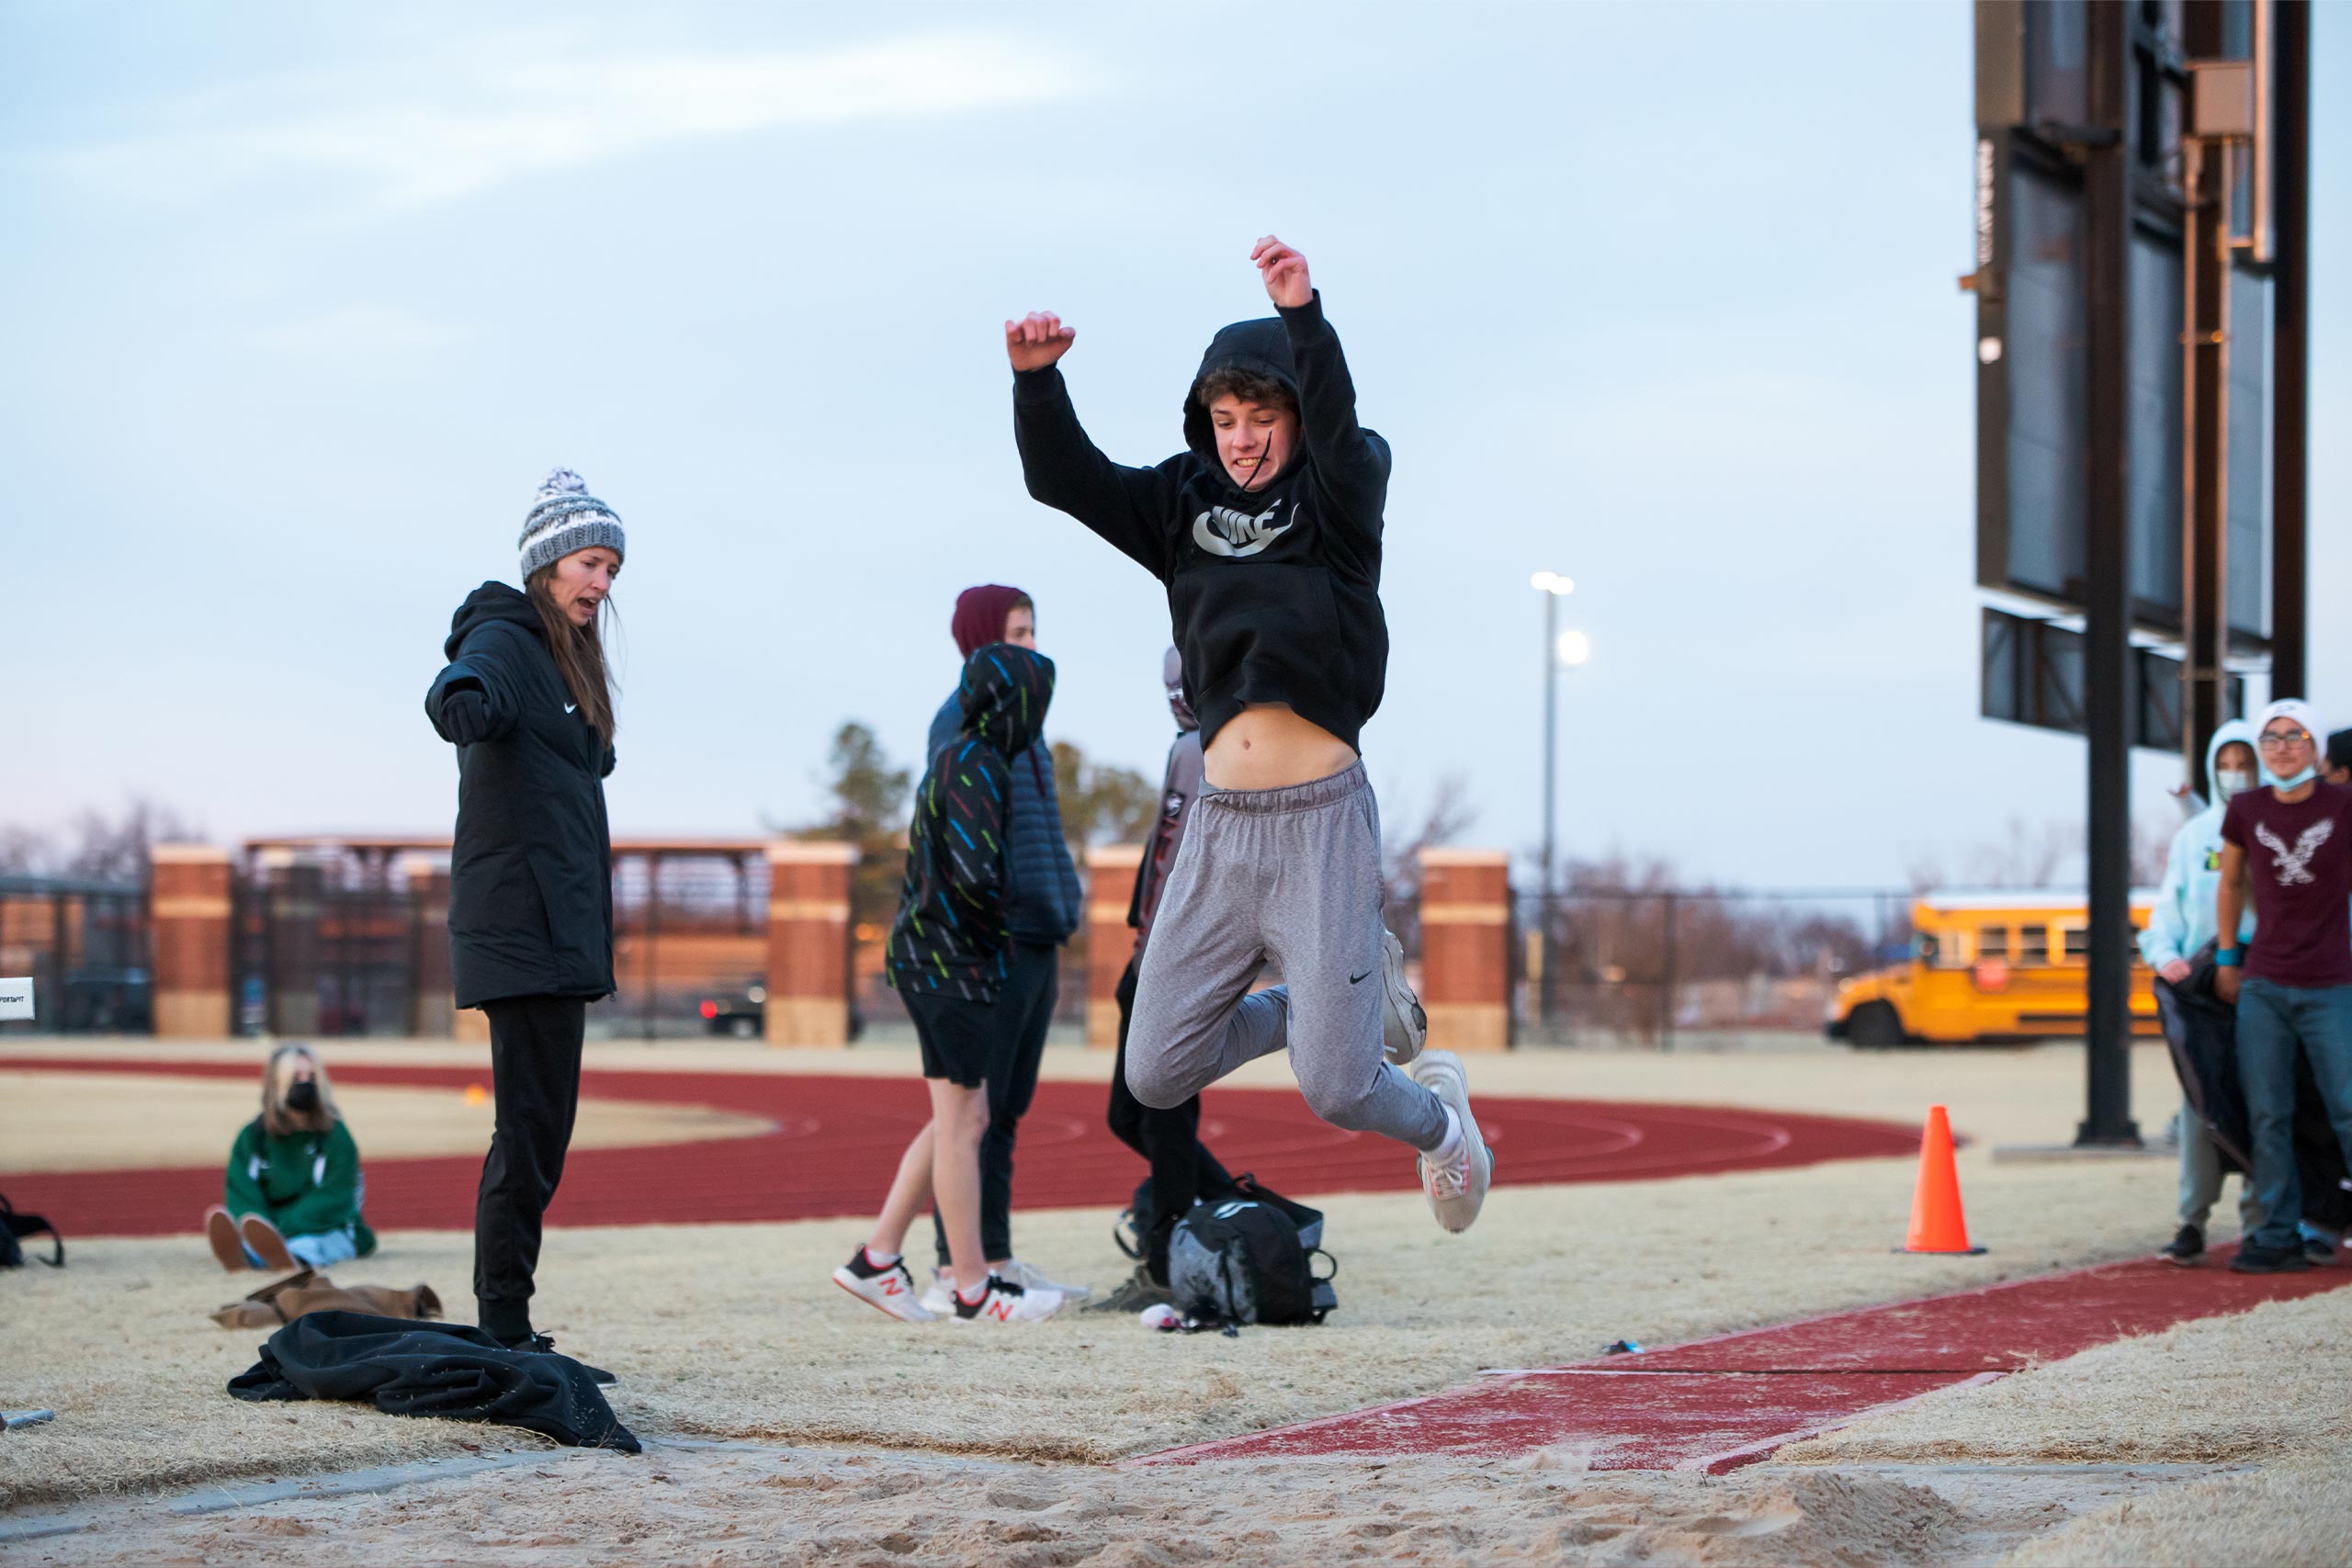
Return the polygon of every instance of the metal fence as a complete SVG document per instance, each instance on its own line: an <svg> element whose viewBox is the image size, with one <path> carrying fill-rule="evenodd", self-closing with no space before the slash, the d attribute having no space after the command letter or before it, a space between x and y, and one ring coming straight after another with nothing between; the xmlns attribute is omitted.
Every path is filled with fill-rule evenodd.
<svg viewBox="0 0 2352 1568"><path fill-rule="evenodd" d="M145 1032L152 1028L150 939L144 891L134 884L28 877L0 877L0 975L34 979L35 1019L0 1023L0 1029L25 1032Z"/></svg>
<svg viewBox="0 0 2352 1568"><path fill-rule="evenodd" d="M1704 1049L1818 1039L1838 984L1852 976L1904 960L1910 949L1912 894L1900 890L1785 890L1575 888L1555 894L1525 893L1517 897L1512 985L1517 1039L1528 1044Z"/></svg>
<svg viewBox="0 0 2352 1568"><path fill-rule="evenodd" d="M290 1036L445 1036L480 1028L479 1015L458 1016L451 1005L447 933L448 849L434 840L300 840L250 843L236 871L232 910L232 968L237 1032ZM768 871L763 844L756 840L636 844L614 846L615 995L589 1007L591 1037L682 1038L709 1033L756 1032L767 962Z"/></svg>

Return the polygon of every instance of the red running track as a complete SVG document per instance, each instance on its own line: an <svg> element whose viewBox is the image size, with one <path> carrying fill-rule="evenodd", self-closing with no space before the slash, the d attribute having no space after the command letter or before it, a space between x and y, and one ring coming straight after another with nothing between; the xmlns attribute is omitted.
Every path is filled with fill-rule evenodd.
<svg viewBox="0 0 2352 1568"><path fill-rule="evenodd" d="M2152 1333L2189 1319L2241 1312L2265 1301L2302 1298L2352 1282L2352 1272L2332 1268L2289 1275L2235 1276L2222 1267L2227 1255L2210 1255L2207 1267L2188 1269L2149 1260L2109 1265L1838 1314L1658 1350L1535 1371L1498 1372L1477 1385L1308 1423L1176 1450L1127 1461L1143 1466L1280 1457L1419 1454L1500 1458L1557 1444L1589 1447L1591 1468L1724 1472L1764 1459L1781 1446L1955 1383L1991 1382L2034 1361L2056 1359L2123 1337Z"/></svg>
<svg viewBox="0 0 2352 1568"><path fill-rule="evenodd" d="M591 1069L583 1074L583 1097L698 1105L769 1119L774 1127L761 1136L573 1152L548 1221L570 1225L776 1221L869 1214L879 1203L899 1155L929 1113L920 1079ZM1834 1159L1912 1155L1919 1145L1915 1129L1844 1118L1721 1109L1479 1097L1480 1124L1497 1152L1498 1183L1613 1181L1815 1164ZM1254 1171L1274 1189L1300 1193L1413 1190L1415 1162L1390 1142L1323 1124L1291 1089L1218 1089L1204 1096L1204 1135L1231 1168ZM1046 1081L1023 1123L1014 1203L1023 1208L1124 1205L1144 1172L1141 1161L1106 1131L1102 1086ZM19 1209L47 1214L69 1235L176 1234L192 1230L203 1207L220 1199L219 1166L0 1175L0 1186ZM471 1156L368 1159L368 1218L379 1228L469 1228L481 1159ZM133 1072L184 1077L251 1077L246 1066L74 1058L0 1059L0 1071ZM458 1089L489 1081L485 1069L348 1064L334 1070L339 1082ZM235 1129L221 1128L223 1158Z"/></svg>

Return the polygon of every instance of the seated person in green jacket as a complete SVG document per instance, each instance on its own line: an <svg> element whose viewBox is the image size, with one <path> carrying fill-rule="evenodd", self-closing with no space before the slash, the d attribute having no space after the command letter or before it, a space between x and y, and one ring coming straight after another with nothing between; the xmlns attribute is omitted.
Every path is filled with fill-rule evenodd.
<svg viewBox="0 0 2352 1568"><path fill-rule="evenodd" d="M213 1254L226 1269L324 1268L376 1250L376 1238L361 1217L365 1186L355 1140L342 1121L319 1057L308 1045L288 1044L271 1054L262 1079L262 1114L242 1128L232 1146L226 1171L224 1203L207 1210L204 1225Z"/></svg>

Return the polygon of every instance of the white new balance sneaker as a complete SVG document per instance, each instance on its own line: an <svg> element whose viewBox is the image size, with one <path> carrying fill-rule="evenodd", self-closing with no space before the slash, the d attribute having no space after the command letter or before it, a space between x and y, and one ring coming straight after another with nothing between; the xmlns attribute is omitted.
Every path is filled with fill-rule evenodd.
<svg viewBox="0 0 2352 1568"><path fill-rule="evenodd" d="M864 1245L859 1246L849 1262L833 1271L832 1280L848 1292L888 1314L905 1322L919 1323L933 1321L939 1315L917 1301L912 1278L902 1258L885 1267L876 1267L868 1261Z"/></svg>
<svg viewBox="0 0 2352 1568"><path fill-rule="evenodd" d="M1058 1293L1067 1303L1083 1300L1091 1295L1091 1287L1059 1282L1046 1277L1041 1270L1019 1259L1011 1259L997 1272L1003 1278L1030 1291L1046 1291Z"/></svg>
<svg viewBox="0 0 2352 1568"><path fill-rule="evenodd" d="M1054 1316L1063 1303L1063 1296L1050 1290L1029 1290L995 1273L990 1276L984 1294L978 1302L967 1303L959 1294L953 1297L954 1321L962 1324L991 1322L1008 1324L1042 1322Z"/></svg>
<svg viewBox="0 0 2352 1568"><path fill-rule="evenodd" d="M1407 1066L1421 1054L1428 1032L1425 1009L1407 980L1402 944L1393 932L1385 931L1383 1032L1386 1060L1399 1066Z"/></svg>
<svg viewBox="0 0 2352 1568"><path fill-rule="evenodd" d="M1442 1160L1431 1155L1419 1156L1419 1168L1425 1192L1440 1224L1449 1232L1464 1232L1477 1218L1491 1180L1494 1156L1481 1136L1468 1100L1465 1075L1458 1056L1447 1050L1424 1052L1408 1069L1409 1075L1449 1106L1458 1122L1460 1137L1453 1158Z"/></svg>

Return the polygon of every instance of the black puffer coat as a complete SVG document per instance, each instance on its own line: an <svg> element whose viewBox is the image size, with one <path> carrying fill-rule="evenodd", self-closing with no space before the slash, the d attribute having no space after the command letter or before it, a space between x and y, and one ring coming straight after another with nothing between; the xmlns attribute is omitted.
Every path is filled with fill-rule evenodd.
<svg viewBox="0 0 2352 1568"><path fill-rule="evenodd" d="M425 694L425 712L444 739L455 740L447 706L457 694L476 691L488 716L483 739L458 747L459 783L448 918L456 1006L466 1007L518 996L604 997L614 992L610 838L601 780L615 768L615 752L577 711L548 649L537 614L521 590L492 581L474 591L456 614L444 654L450 660Z"/></svg>

